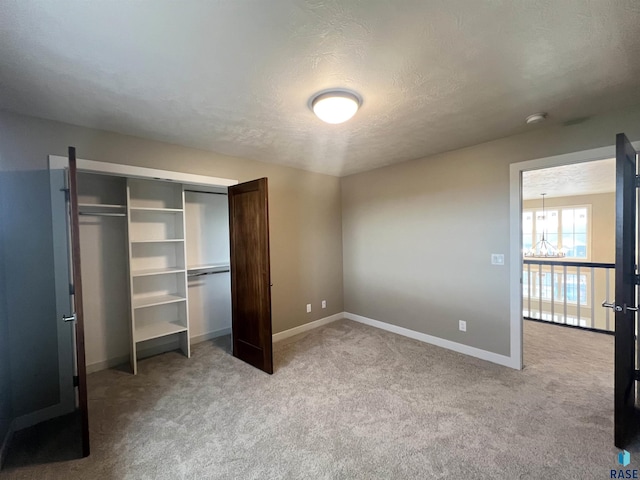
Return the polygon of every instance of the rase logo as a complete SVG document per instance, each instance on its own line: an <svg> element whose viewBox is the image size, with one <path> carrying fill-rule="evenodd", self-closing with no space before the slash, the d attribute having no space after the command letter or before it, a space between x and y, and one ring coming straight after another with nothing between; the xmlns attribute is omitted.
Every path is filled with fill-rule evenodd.
<svg viewBox="0 0 640 480"><path fill-rule="evenodd" d="M610 479L639 479L638 469L610 469ZM628 466L630 463L630 454L627 450L622 450L617 456L617 460L618 464L624 467Z"/></svg>

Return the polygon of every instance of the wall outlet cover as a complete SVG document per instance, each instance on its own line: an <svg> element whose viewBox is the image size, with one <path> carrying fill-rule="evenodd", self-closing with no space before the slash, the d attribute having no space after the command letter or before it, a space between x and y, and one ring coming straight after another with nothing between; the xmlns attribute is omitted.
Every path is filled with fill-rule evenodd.
<svg viewBox="0 0 640 480"><path fill-rule="evenodd" d="M465 332L466 332L467 328L466 330L467 324L466 326L466 321L460 320L459 321L459 330Z"/></svg>
<svg viewBox="0 0 640 480"><path fill-rule="evenodd" d="M321 305L321 306L323 309L326 308L326 300L322 300Z"/></svg>
<svg viewBox="0 0 640 480"><path fill-rule="evenodd" d="M312 312L311 311L311 304L307 304L306 307L307 314L308 313Z"/></svg>

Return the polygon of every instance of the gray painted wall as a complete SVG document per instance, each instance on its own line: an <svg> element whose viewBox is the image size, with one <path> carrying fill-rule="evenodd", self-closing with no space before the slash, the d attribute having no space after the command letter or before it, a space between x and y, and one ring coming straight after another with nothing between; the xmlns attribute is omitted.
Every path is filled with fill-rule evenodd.
<svg viewBox="0 0 640 480"><path fill-rule="evenodd" d="M80 158L237 179L241 182L261 177L269 177L273 321L273 332L277 333L343 311L341 210L339 178L153 141L4 112L0 112L0 173L8 184L2 192L2 219L10 233L2 251L11 280L7 294L10 319L11 369L15 415L21 415L56 403L58 397L57 352L49 189L46 157L50 154L66 156L68 145L76 146ZM314 310L308 315L304 307L311 302ZM327 299L327 310L320 309L321 299Z"/></svg>
<svg viewBox="0 0 640 480"><path fill-rule="evenodd" d="M342 178L342 205L345 311L499 354L510 355L509 311L509 165L513 163L615 144L615 134L625 131L632 140L640 139L640 108L595 117L574 126L553 126L475 146ZM490 265L490 253L505 253L506 265L501 267ZM467 333L458 331L458 319L467 320Z"/></svg>

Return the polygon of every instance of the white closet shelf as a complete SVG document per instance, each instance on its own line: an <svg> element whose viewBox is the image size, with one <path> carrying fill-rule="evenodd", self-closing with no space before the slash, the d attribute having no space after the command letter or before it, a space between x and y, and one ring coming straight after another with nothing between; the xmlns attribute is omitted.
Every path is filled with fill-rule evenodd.
<svg viewBox="0 0 640 480"><path fill-rule="evenodd" d="M122 209L126 208L126 205L107 204L87 203L80 203L78 204L79 208L86 208L107 209Z"/></svg>
<svg viewBox="0 0 640 480"><path fill-rule="evenodd" d="M132 302L134 309L142 308L172 303L181 302L185 302L186 298L181 296L175 295L160 295L158 296L154 296L138 298L134 298Z"/></svg>
<svg viewBox="0 0 640 480"><path fill-rule="evenodd" d="M155 243L177 242L184 242L184 239L149 239L145 240L132 240L131 243L134 244Z"/></svg>
<svg viewBox="0 0 640 480"><path fill-rule="evenodd" d="M131 273L132 277L137 277L167 274L185 272L185 269L182 267L168 267L166 268L146 269L142 270L132 271Z"/></svg>
<svg viewBox="0 0 640 480"><path fill-rule="evenodd" d="M206 272L215 273L229 271L230 267L229 263L218 263L214 264L200 265L187 266L187 274L192 275Z"/></svg>
<svg viewBox="0 0 640 480"><path fill-rule="evenodd" d="M140 327L136 327L134 335L136 343L161 337L187 331L187 327L176 322L164 321L166 322L158 322Z"/></svg>
<svg viewBox="0 0 640 480"><path fill-rule="evenodd" d="M172 208L152 207L130 207L131 212L132 211L147 212L169 212L167 213L183 212L183 209Z"/></svg>

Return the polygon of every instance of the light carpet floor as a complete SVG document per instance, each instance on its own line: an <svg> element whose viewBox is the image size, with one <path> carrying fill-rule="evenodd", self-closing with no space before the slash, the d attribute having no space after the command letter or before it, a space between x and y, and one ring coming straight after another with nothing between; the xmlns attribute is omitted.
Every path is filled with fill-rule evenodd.
<svg viewBox="0 0 640 480"><path fill-rule="evenodd" d="M102 371L89 376L92 455L87 459L13 468L0 473L6 479L400 479L448 478L475 479L608 479L617 451L612 443L613 371L613 337L525 321L525 370L516 371L343 319L275 345L275 374L271 377L230 356L227 345L212 341L194 346L191 360L173 352L141 361L137 377L118 370ZM631 467L640 448L633 447Z"/></svg>

